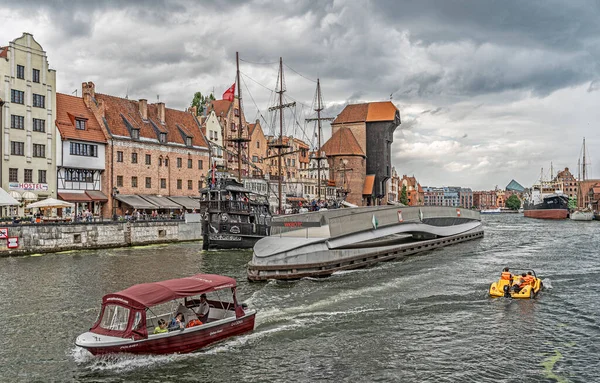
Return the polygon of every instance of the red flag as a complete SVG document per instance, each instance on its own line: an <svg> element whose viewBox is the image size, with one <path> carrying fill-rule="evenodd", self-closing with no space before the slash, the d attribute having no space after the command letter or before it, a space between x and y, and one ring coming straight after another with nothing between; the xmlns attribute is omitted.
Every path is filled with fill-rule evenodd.
<svg viewBox="0 0 600 383"><path fill-rule="evenodd" d="M234 100L235 88L235 82L229 89L224 92L222 97L224 101L225 100L232 101Z"/></svg>

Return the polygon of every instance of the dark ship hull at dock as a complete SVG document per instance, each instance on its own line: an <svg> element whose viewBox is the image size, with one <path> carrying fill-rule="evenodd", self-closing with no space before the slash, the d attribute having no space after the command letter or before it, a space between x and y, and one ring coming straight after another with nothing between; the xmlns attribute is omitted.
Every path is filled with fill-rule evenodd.
<svg viewBox="0 0 600 383"><path fill-rule="evenodd" d="M568 206L568 198L563 195L556 194L554 195L545 196L541 202L536 204L530 202L525 204L524 209L524 217L543 219L567 219L569 211Z"/></svg>
<svg viewBox="0 0 600 383"><path fill-rule="evenodd" d="M270 234L271 216L268 203L265 197L254 193L232 178L228 178L226 174L220 174L220 178L212 180L211 187L202 190L200 203L202 216L203 249L239 249L252 248L258 240Z"/></svg>

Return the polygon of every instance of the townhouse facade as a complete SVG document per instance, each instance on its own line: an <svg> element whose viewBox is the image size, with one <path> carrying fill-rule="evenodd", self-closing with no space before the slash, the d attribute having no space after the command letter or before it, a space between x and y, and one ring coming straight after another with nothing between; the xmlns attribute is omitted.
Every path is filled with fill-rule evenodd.
<svg viewBox="0 0 600 383"><path fill-rule="evenodd" d="M56 176L56 136L54 126L56 115L56 71L49 68L48 58L41 45L27 32L15 39L6 46L0 48L0 97L3 101L0 123L1 140L0 145L0 156L2 163L0 170L1 186L23 204L13 214L23 215L27 204L36 200L56 196L57 187Z"/></svg>

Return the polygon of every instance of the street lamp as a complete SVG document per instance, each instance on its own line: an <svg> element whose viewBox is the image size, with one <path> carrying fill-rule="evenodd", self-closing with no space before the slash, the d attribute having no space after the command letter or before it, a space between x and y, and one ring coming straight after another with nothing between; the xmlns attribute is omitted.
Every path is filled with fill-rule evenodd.
<svg viewBox="0 0 600 383"><path fill-rule="evenodd" d="M119 193L119 191L117 187L113 187L112 192L112 196L113 200L112 202L113 216L113 220L115 221L117 220L116 209L116 200L115 202L116 197Z"/></svg>

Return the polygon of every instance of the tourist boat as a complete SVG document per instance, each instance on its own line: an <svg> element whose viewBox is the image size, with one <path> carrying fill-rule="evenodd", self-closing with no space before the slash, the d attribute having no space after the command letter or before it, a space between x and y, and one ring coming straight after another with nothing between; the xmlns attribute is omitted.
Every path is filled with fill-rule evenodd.
<svg viewBox="0 0 600 383"><path fill-rule="evenodd" d="M521 277L521 273L514 274L512 279L510 280L500 278L497 282L493 282L490 287L489 291L490 297L508 297L518 299L525 299L534 298L543 287L541 279L537 277L534 270L527 270L532 272L534 279L533 283L524 287L518 291L512 289L513 285L519 281Z"/></svg>
<svg viewBox="0 0 600 383"><path fill-rule="evenodd" d="M499 214L501 213L501 209L498 207L499 208L491 209L483 209L479 212L482 214Z"/></svg>
<svg viewBox="0 0 600 383"><path fill-rule="evenodd" d="M78 336L74 343L95 355L119 353L147 354L187 353L198 350L211 344L231 337L249 332L254 329L256 311L238 303L236 297L236 281L229 277L207 274L198 274L190 277L136 285L119 292L105 295L102 300L102 306L98 318L89 331ZM161 318L168 322L178 313L184 314L185 327L162 333L153 334ZM200 305L199 297L203 294L208 294L207 301L210 307L206 323L199 323L198 318L192 310ZM221 295L228 295L231 299L221 299Z"/></svg>
<svg viewBox="0 0 600 383"><path fill-rule="evenodd" d="M271 215L267 198L248 189L226 172L213 171L216 177L209 177L209 188L201 189L200 211L203 216L202 228L204 249L211 249L252 248L257 241L270 234Z"/></svg>

